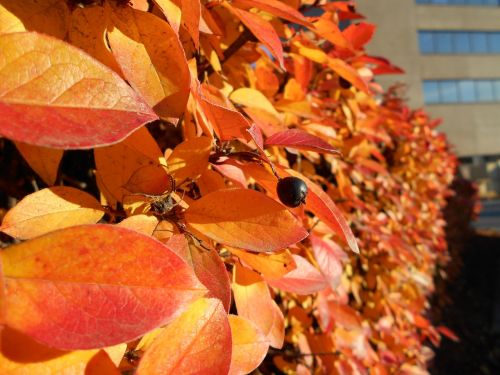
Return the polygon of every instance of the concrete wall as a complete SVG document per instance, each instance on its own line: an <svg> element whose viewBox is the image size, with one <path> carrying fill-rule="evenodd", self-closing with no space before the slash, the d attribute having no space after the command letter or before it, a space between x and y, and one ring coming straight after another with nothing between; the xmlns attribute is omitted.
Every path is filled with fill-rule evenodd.
<svg viewBox="0 0 500 375"><path fill-rule="evenodd" d="M367 21L377 24L377 33L368 48L370 54L384 56L405 70L406 74L397 76L380 76L377 80L385 87L397 82L405 82L408 86L407 96L411 107L419 107L423 105L422 79L431 79L500 78L500 55L420 55L418 43L418 30L480 30L487 31L500 30L500 7L482 6L417 5L415 0L358 0L359 11L367 17ZM500 103L487 103L475 104L465 104L429 105L425 108L431 115L444 119L440 130L446 132L450 140L456 147L457 153L461 156L490 155L500 154Z"/></svg>

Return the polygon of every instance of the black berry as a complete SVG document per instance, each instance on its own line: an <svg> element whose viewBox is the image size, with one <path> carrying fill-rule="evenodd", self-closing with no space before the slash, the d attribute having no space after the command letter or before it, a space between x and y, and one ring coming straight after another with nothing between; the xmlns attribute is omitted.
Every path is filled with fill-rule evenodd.
<svg viewBox="0 0 500 375"><path fill-rule="evenodd" d="M305 202L308 190L307 186L304 181L299 178L295 177L285 177L287 178L280 179L277 185L277 193L279 198L282 203L289 207L296 207Z"/></svg>
<svg viewBox="0 0 500 375"><path fill-rule="evenodd" d="M339 77L339 85L344 89L348 89L353 85L350 82L342 77Z"/></svg>

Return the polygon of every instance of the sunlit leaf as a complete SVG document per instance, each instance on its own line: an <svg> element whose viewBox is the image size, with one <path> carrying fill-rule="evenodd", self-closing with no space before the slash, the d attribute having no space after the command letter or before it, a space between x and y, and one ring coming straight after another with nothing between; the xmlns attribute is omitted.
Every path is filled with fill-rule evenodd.
<svg viewBox="0 0 500 375"><path fill-rule="evenodd" d="M277 60L280 66L284 68L283 47L278 35L272 25L261 17L253 13L248 12L234 7L230 7L231 12L242 21L242 22L255 36L261 42L268 48L270 52Z"/></svg>
<svg viewBox="0 0 500 375"><path fill-rule="evenodd" d="M201 282L209 291L206 297L211 297L218 298L222 303L225 310L229 312L231 297L230 280L224 263L215 250L208 250L192 246L190 248L190 255L195 273L198 278Z"/></svg>
<svg viewBox="0 0 500 375"><path fill-rule="evenodd" d="M196 179L206 171L208 167L208 161L210 153L212 149L212 139L203 136L187 140L177 145L167 160L168 170L178 183Z"/></svg>
<svg viewBox="0 0 500 375"><path fill-rule="evenodd" d="M65 0L24 0L20 2L16 0L2 0L0 6L0 33L9 33L27 31L34 31L53 36L58 38L63 39L67 31L68 25L69 9Z"/></svg>
<svg viewBox="0 0 500 375"><path fill-rule="evenodd" d="M297 255L292 255L296 264L296 268L279 279L275 280L267 280L270 285L285 291L298 294L305 295L317 292L326 288L329 285L323 275L306 260L302 257Z"/></svg>
<svg viewBox="0 0 500 375"><path fill-rule="evenodd" d="M238 249L230 248L230 252L235 255L246 264L263 275L267 279L271 280L280 278L297 267L289 250L284 250L269 254L263 253L253 253Z"/></svg>
<svg viewBox="0 0 500 375"><path fill-rule="evenodd" d="M284 248L305 238L308 234L297 219L282 205L263 194L252 190L242 189L227 189L213 192L208 194L191 204L185 214L185 218L188 228L196 233L201 233L218 242L235 247L259 252L272 251Z"/></svg>
<svg viewBox="0 0 500 375"><path fill-rule="evenodd" d="M231 332L226 312L218 299L207 299L203 298L192 304L181 316L165 327L148 349L142 358L137 371L138 375L202 373L227 374L231 363Z"/></svg>
<svg viewBox="0 0 500 375"><path fill-rule="evenodd" d="M247 374L256 369L263 360L269 347L269 342L258 328L250 321L242 317L234 315L229 315L228 317L232 335L232 353L231 364L229 374L233 375L240 374Z"/></svg>
<svg viewBox="0 0 500 375"><path fill-rule="evenodd" d="M60 349L79 349L100 348L135 339L150 330L172 320L192 301L203 295L207 291L197 279L192 270L184 261L161 243L149 237L127 229L109 225L86 225L63 229L8 248L1 255L4 279L3 322L45 344Z"/></svg>
<svg viewBox="0 0 500 375"><path fill-rule="evenodd" d="M0 228L1 231L19 239L29 239L56 230L80 224L92 224L96 223L105 215L102 207L96 199L89 194L80 190L74 188L62 186L56 186L38 191L27 196L5 215Z"/></svg>
<svg viewBox="0 0 500 375"><path fill-rule="evenodd" d="M133 134L125 140L115 145L103 148L98 148L94 152L96 166L97 182L102 194L104 194L110 205L114 206L118 202L122 202L125 195L133 193L125 188L133 174L145 166L158 166L162 157L162 153L157 144L147 130L143 128ZM160 171L157 175L160 181L159 186L165 178L165 174ZM141 191L137 193L153 193L155 192Z"/></svg>
<svg viewBox="0 0 500 375"><path fill-rule="evenodd" d="M113 28L107 32L112 51L117 60L124 75L130 83L145 99L150 106L162 117L178 117L184 112L189 94L190 82L190 75L183 49L176 34L168 23L150 13L138 11L129 7L114 7L113 12Z"/></svg>
<svg viewBox="0 0 500 375"><path fill-rule="evenodd" d="M266 139L265 144L268 145L277 145L286 147L290 147L302 150L307 150L326 153L340 154L340 151L336 149L324 140L305 131L298 129L290 129L285 131L273 134L272 136Z"/></svg>
<svg viewBox="0 0 500 375"><path fill-rule="evenodd" d="M231 286L234 294L234 298L238 313L238 315L247 319L254 323L267 339L272 347L280 349L283 345L285 330L284 316L280 309L271 297L268 286L260 276L254 272L237 264L234 270L235 276Z"/></svg>
<svg viewBox="0 0 500 375"><path fill-rule="evenodd" d="M121 140L144 124L157 118L153 112L147 105L119 76L78 49L64 42L41 34L27 32L0 35L0 135L18 141L46 147L71 149L78 148L87 148L112 144Z"/></svg>
<svg viewBox="0 0 500 375"><path fill-rule="evenodd" d="M233 6L240 7L244 9L252 7L255 7L268 12L275 16L283 18L293 23L302 25L308 27L312 26L303 15L297 10L291 7L284 3L277 0L233 0L232 3Z"/></svg>

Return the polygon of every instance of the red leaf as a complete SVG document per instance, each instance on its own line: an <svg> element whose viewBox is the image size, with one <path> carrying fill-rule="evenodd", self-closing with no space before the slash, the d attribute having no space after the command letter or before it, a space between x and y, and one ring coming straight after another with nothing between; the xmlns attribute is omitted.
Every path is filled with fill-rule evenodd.
<svg viewBox="0 0 500 375"><path fill-rule="evenodd" d="M14 140L45 147L70 149L89 148L117 143L146 123L158 118L150 107L114 72L78 49L60 40L44 35L32 32L0 34L0 106L0 135Z"/></svg>
<svg viewBox="0 0 500 375"><path fill-rule="evenodd" d="M372 38L375 32L376 26L369 23L362 22L360 23L355 23L351 24L348 28L343 31L344 36L348 39L355 50L361 50L365 44L369 42Z"/></svg>
<svg viewBox="0 0 500 375"><path fill-rule="evenodd" d="M444 326L439 326L435 328L437 329L436 330L448 338L456 342L460 342L460 338L450 329Z"/></svg>
<svg viewBox="0 0 500 375"><path fill-rule="evenodd" d="M245 9L249 8L254 7L258 8L276 16L287 20L293 23L299 24L308 27L312 26L303 15L297 10L282 2L275 0L233 0L231 5Z"/></svg>
<svg viewBox="0 0 500 375"><path fill-rule="evenodd" d="M213 249L209 251L199 249L193 246L190 252L195 273L198 278L209 291L208 297L214 297L220 299L225 310L229 312L231 297L230 280L224 263L219 256L217 252Z"/></svg>
<svg viewBox="0 0 500 375"><path fill-rule="evenodd" d="M342 248L332 241L319 238L311 235L310 239L315 258L322 273L328 281L332 289L334 290L338 287L343 271L341 260L340 260L343 254Z"/></svg>
<svg viewBox="0 0 500 375"><path fill-rule="evenodd" d="M231 7L229 8L255 36L260 41L268 48L270 52L278 61L280 66L284 69L283 47L279 37L272 25L259 16L255 14L236 8Z"/></svg>
<svg viewBox="0 0 500 375"><path fill-rule="evenodd" d="M267 280L269 285L285 291L302 295L308 295L325 289L328 285L327 281L320 272L305 259L302 257L297 255L293 255L297 268L288 273L280 279L274 280Z"/></svg>
<svg viewBox="0 0 500 375"><path fill-rule="evenodd" d="M303 150L307 150L324 153L340 154L340 151L331 146L331 145L322 139L316 136L299 129L291 129L282 132L276 133L266 139L265 144L267 146L279 146L290 147Z"/></svg>
<svg viewBox="0 0 500 375"><path fill-rule="evenodd" d="M80 349L99 348L132 340L159 326L167 323L180 313L187 305L204 294L206 290L200 283L191 268L178 256L159 241L132 230L110 225L83 225L60 230L10 247L1 253L4 284L2 301L3 307L1 321L11 327L20 331L49 346L61 349Z"/></svg>

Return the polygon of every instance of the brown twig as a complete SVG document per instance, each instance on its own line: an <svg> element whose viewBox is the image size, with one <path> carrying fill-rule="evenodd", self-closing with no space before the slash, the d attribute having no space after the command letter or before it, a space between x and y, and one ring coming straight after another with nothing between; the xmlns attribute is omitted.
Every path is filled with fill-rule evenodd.
<svg viewBox="0 0 500 375"><path fill-rule="evenodd" d="M245 27L244 30L238 37L223 53L223 59L222 63L228 60L232 56L240 50L247 42L252 41L256 41L256 39L253 35L248 28ZM206 76L208 76L214 72L214 68L207 62L204 67L201 68L198 75L198 79L201 81Z"/></svg>

